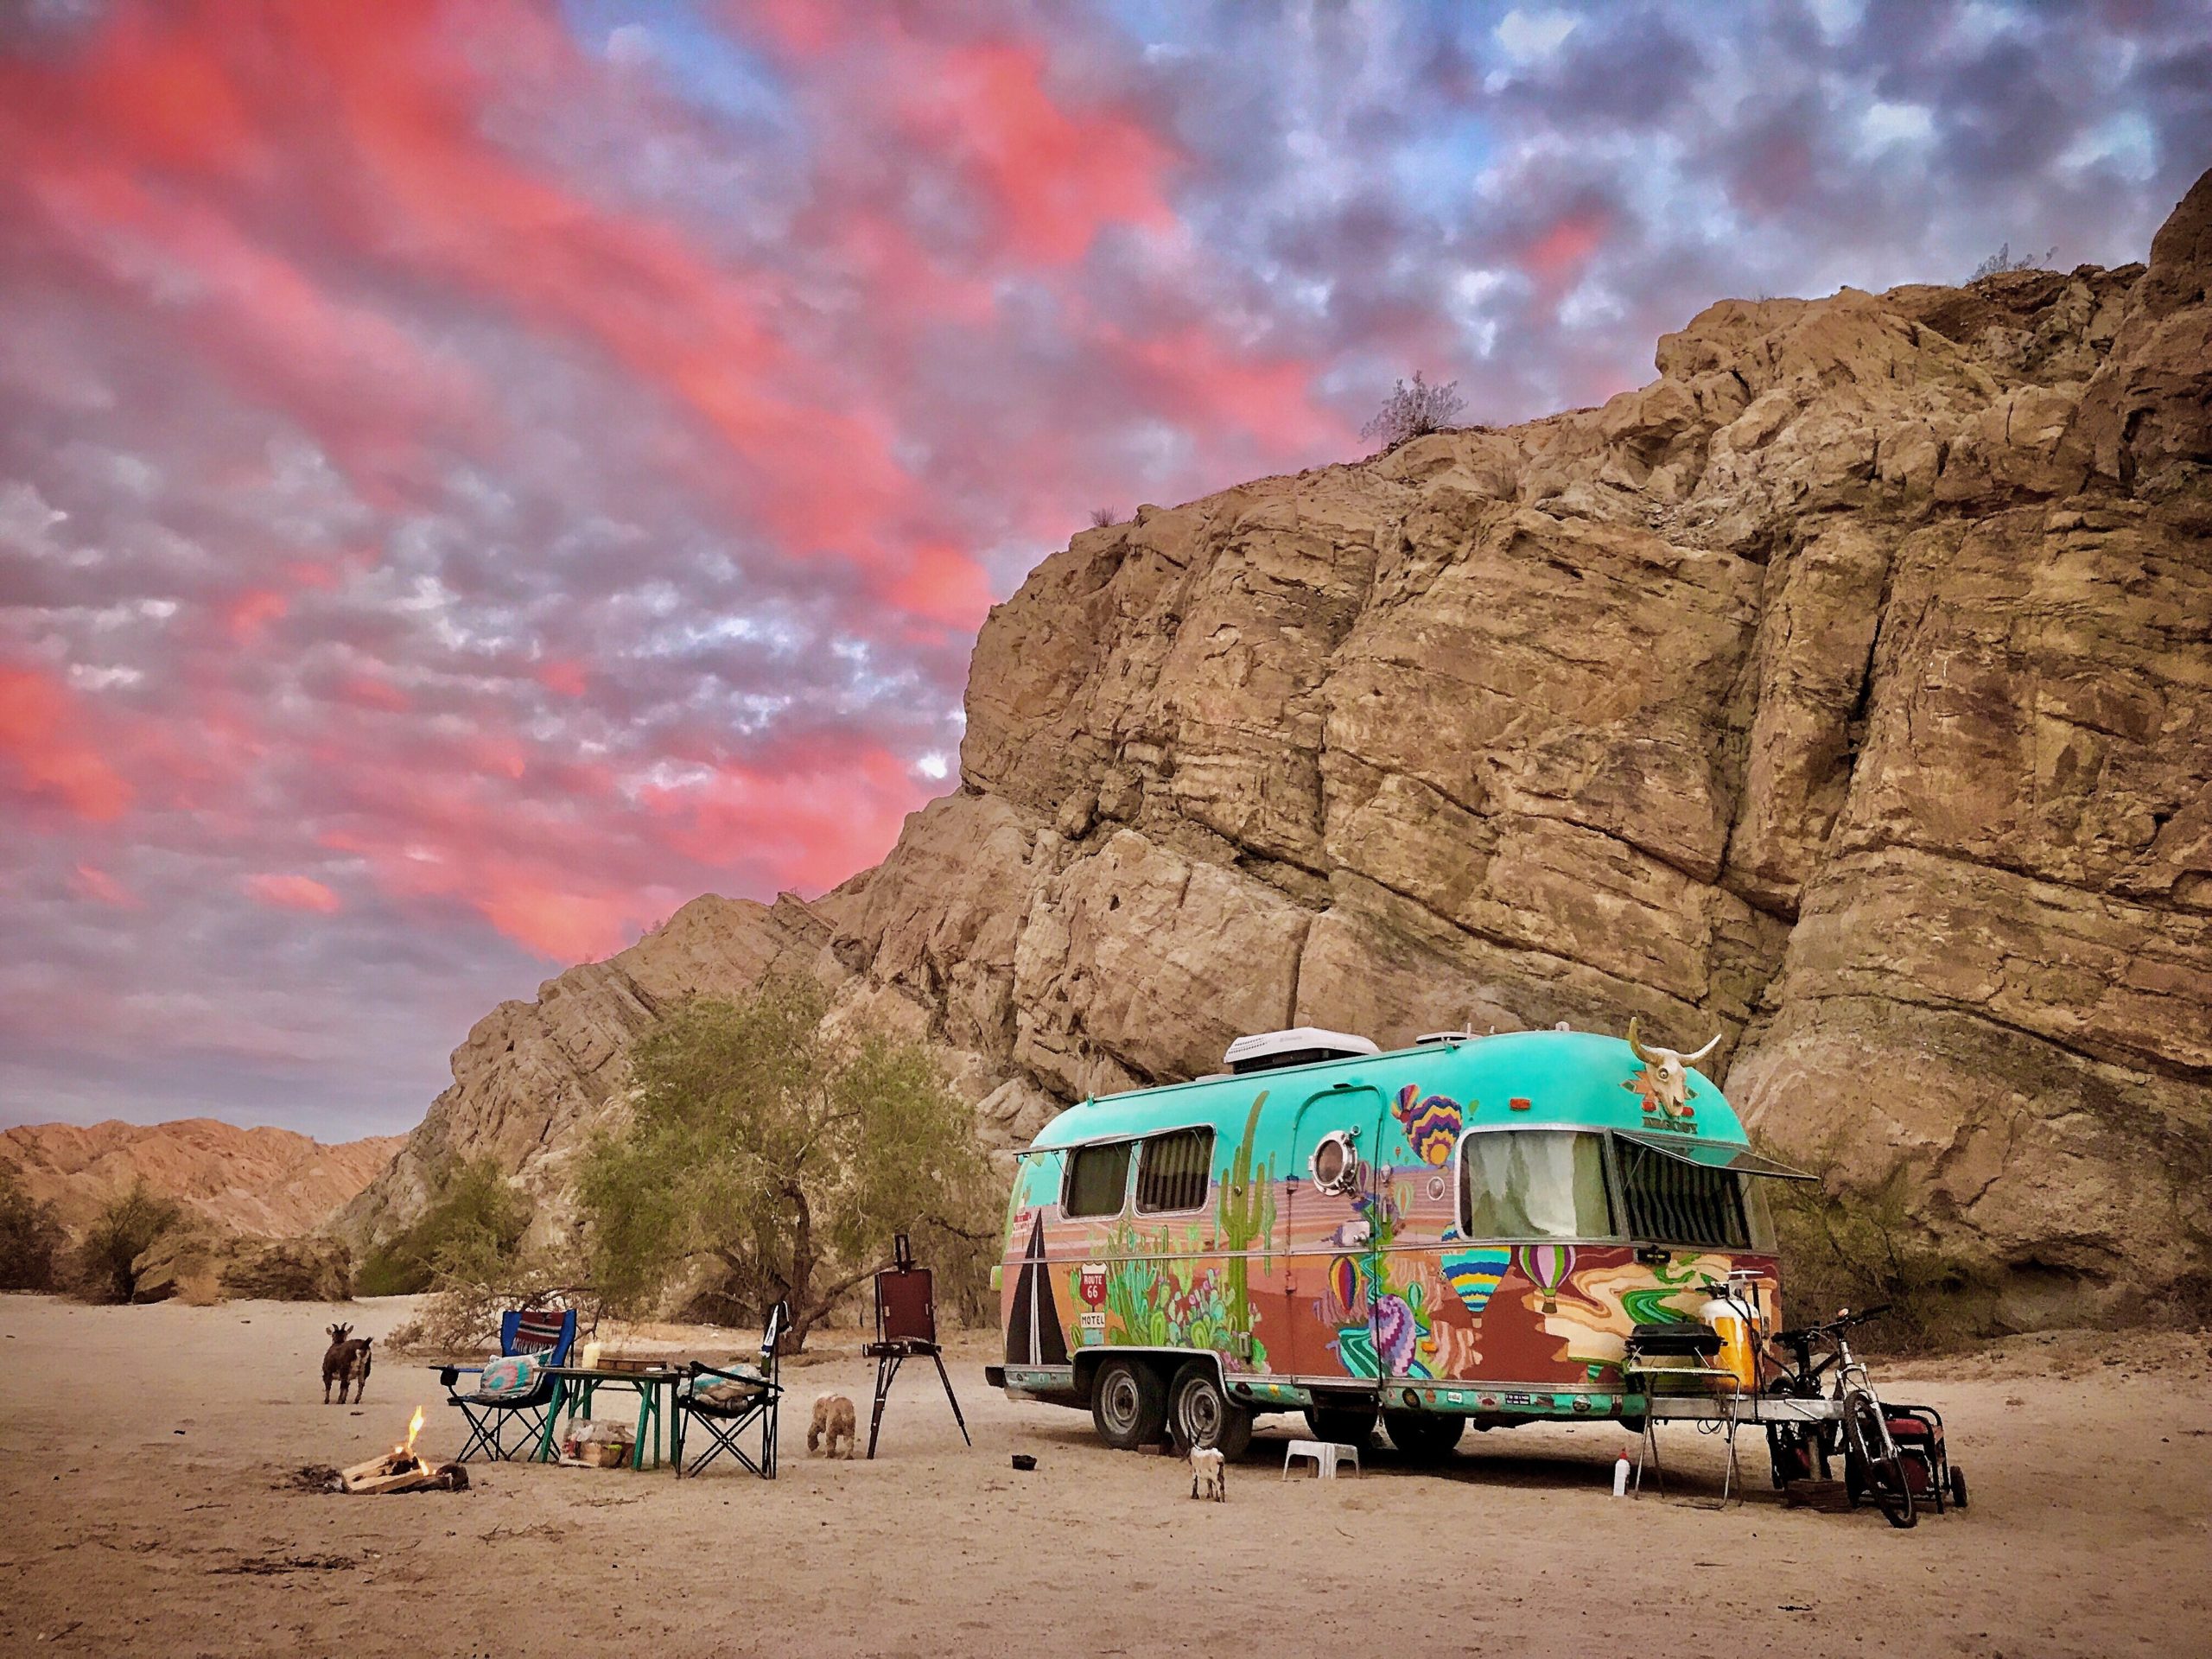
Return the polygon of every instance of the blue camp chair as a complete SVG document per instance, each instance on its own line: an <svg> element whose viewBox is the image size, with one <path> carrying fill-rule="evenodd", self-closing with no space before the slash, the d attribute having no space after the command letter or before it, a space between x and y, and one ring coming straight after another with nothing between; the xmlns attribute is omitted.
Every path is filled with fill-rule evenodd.
<svg viewBox="0 0 2212 1659"><path fill-rule="evenodd" d="M470 1432L457 1460L465 1461L480 1450L491 1459L508 1459L534 1454L559 1395L559 1378L541 1375L529 1389L505 1393L461 1392L460 1377L482 1372L482 1366L446 1366L438 1369L450 1403L461 1408ZM500 1319L500 1350L502 1357L534 1353L550 1367L565 1364L577 1327L575 1310L506 1311Z"/></svg>
<svg viewBox="0 0 2212 1659"><path fill-rule="evenodd" d="M715 1367L694 1360L688 1365L686 1379L677 1389L674 1422L677 1477L697 1474L724 1450L764 1480L776 1478L779 1407L783 1389L779 1378L781 1341L790 1322L788 1305L779 1300L771 1310L762 1338L759 1367ZM684 1447L694 1419L709 1434L709 1445L686 1467ZM760 1431L760 1451L757 1461L738 1440L757 1423Z"/></svg>

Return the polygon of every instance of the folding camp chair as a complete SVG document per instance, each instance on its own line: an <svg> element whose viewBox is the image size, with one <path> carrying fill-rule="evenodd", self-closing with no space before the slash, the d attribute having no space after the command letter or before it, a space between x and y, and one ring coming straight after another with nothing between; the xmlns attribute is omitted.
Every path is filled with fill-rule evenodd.
<svg viewBox="0 0 2212 1659"><path fill-rule="evenodd" d="M878 1358L879 1367L874 1398L868 1457L873 1460L887 1394L902 1363L907 1358L926 1357L934 1362L965 1443L972 1444L944 1363L937 1333L931 1270L913 1266L908 1236L899 1233L895 1238L894 1267L874 1275L876 1339L864 1347L864 1355Z"/></svg>
<svg viewBox="0 0 2212 1659"><path fill-rule="evenodd" d="M446 1366L439 1368L441 1381L448 1390L449 1402L461 1410L470 1432L457 1460L465 1461L480 1450L493 1460L533 1454L560 1395L560 1379L543 1375L528 1389L505 1393L461 1392L458 1382L464 1374L480 1374L483 1366ZM564 1364L576 1332L577 1314L574 1309L524 1311L510 1310L500 1317L500 1356L537 1355L547 1367Z"/></svg>
<svg viewBox="0 0 2212 1659"><path fill-rule="evenodd" d="M790 1321L788 1304L779 1301L770 1312L760 1345L759 1368L713 1367L695 1360L687 1367L687 1379L677 1387L674 1415L674 1459L677 1477L697 1474L724 1450L764 1480L776 1478L780 1397L780 1344ZM711 1443L686 1467L684 1449L691 1421L696 1418L707 1431ZM738 1441L757 1422L760 1428L760 1451L757 1461Z"/></svg>

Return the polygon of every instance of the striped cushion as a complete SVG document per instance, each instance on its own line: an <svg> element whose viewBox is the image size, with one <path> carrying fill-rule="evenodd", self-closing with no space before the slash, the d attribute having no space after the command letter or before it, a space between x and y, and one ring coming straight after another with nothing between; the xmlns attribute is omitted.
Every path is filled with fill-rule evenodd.
<svg viewBox="0 0 2212 1659"><path fill-rule="evenodd" d="M567 1315L563 1310L523 1312L518 1318L512 1351L517 1354L550 1351L558 1346Z"/></svg>

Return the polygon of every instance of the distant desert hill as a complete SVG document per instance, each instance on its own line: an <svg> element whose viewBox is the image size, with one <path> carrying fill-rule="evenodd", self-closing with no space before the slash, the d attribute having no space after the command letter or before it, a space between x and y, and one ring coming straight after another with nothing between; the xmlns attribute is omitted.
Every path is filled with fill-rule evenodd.
<svg viewBox="0 0 2212 1659"><path fill-rule="evenodd" d="M270 1128L244 1128L200 1117L146 1127L111 1121L87 1127L55 1123L20 1127L0 1132L0 1166L13 1169L31 1195L53 1205L63 1224L73 1232L86 1227L104 1204L143 1176L149 1188L181 1202L203 1219L249 1236L278 1237L311 1233L360 1192L390 1160L405 1137L372 1137L328 1146L296 1133Z"/></svg>

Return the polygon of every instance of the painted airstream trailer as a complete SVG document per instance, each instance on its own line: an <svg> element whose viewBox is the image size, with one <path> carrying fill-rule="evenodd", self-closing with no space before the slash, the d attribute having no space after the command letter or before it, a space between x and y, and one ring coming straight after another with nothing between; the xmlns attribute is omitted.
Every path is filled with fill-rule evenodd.
<svg viewBox="0 0 2212 1659"><path fill-rule="evenodd" d="M1483 1428L1535 1419L1639 1419L1649 1403L1622 1362L1635 1326L1692 1319L1732 1273L1772 1329L1780 1294L1772 1241L1753 1175L1794 1173L1755 1154L1731 1106L1684 1054L1643 1042L1632 1024L1629 1039L1562 1029L1478 1037L1450 1033L1387 1054L1360 1040L1310 1030L1241 1041L1230 1074L1085 1101L1054 1118L1019 1160L1000 1278L1006 1362L988 1374L1012 1396L1090 1408L1103 1437L1125 1448L1173 1433L1239 1451L1257 1413L1306 1410L1326 1439L1363 1438L1379 1412L1395 1443L1414 1454L1448 1451L1470 1421Z"/></svg>

